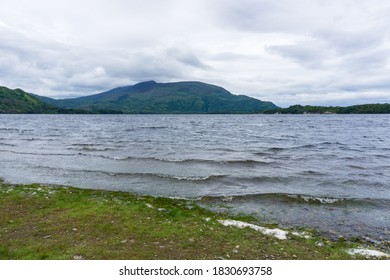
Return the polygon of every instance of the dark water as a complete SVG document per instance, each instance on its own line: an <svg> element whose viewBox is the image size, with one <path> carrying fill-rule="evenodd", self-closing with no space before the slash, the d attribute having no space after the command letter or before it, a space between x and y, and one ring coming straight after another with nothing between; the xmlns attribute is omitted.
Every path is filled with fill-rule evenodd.
<svg viewBox="0 0 390 280"><path fill-rule="evenodd" d="M276 222L284 226L309 226L334 235L371 237L376 240L390 240L390 115L302 115L298 116L276 115L64 115L0 115L0 176L10 182L21 183L35 182L76 186L86 188L121 190L143 194L197 199L211 207L253 214L268 222Z"/></svg>

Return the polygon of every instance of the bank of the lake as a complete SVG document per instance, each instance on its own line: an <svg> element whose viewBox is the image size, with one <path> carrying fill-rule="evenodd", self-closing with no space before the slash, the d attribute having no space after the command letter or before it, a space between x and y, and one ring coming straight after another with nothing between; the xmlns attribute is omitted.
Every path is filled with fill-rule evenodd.
<svg viewBox="0 0 390 280"><path fill-rule="evenodd" d="M211 212L200 207L193 201L145 196L137 196L130 193L37 185L11 185L0 181L0 259L212 259L362 259L367 257L360 255L352 255L347 252L352 248L369 247L357 240L353 241L348 240L331 241L306 230L279 231L270 225L250 226L256 220L249 217L234 217ZM227 221L237 221L237 225L243 227L227 226Z"/></svg>

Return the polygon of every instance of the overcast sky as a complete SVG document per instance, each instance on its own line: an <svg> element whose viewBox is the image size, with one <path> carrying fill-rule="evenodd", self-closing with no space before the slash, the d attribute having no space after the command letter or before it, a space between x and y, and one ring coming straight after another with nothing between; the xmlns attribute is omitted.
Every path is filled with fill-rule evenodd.
<svg viewBox="0 0 390 280"><path fill-rule="evenodd" d="M83 0L0 0L0 85L57 98L73 97L101 92L112 88L149 80L164 82L194 80L220 85L235 94L243 94L264 100L269 100L280 106L299 104L347 105L390 101L390 1L383 0Z"/></svg>

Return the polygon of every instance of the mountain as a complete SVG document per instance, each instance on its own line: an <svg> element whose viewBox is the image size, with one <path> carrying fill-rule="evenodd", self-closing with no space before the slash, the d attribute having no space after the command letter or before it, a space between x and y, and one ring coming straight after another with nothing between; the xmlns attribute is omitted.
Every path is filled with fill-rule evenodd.
<svg viewBox="0 0 390 280"><path fill-rule="evenodd" d="M0 87L0 113L6 114L21 113L58 113L58 108L57 108L42 101L37 97L28 93L27 93L20 89L13 90L5 87Z"/></svg>
<svg viewBox="0 0 390 280"><path fill-rule="evenodd" d="M333 107L335 106L310 106L294 105L287 108L278 108L265 111L261 113L268 114L390 114L390 104L385 103L383 104L370 104L356 105L344 107L339 106Z"/></svg>
<svg viewBox="0 0 390 280"><path fill-rule="evenodd" d="M277 108L272 102L264 102L257 99L242 95L234 95L221 87L209 84L197 82L156 83L155 81L149 81L130 86L120 87L98 94L77 98L57 100L44 97L39 97L43 101L57 107L69 109L78 109L93 113L100 113L153 114L160 114L213 113L254 113Z"/></svg>

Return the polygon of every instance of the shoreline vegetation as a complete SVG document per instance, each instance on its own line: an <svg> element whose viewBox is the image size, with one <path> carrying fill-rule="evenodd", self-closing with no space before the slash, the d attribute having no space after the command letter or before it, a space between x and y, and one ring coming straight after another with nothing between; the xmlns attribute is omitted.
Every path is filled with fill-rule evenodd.
<svg viewBox="0 0 390 280"><path fill-rule="evenodd" d="M385 103L383 104L370 104L356 105L344 107L338 106L312 106L308 105L306 106L298 105L294 105L287 108L278 108L264 111L263 114L390 114L390 104Z"/></svg>
<svg viewBox="0 0 390 280"><path fill-rule="evenodd" d="M0 259L59 259L63 260L100 259L123 260L169 259L173 260L190 259L205 259L209 260L224 259L276 259L309 259L314 260L337 259L389 259L390 255L385 253L388 249L389 244L374 245L358 239L348 240L343 238L333 241L309 229L280 229L273 225L261 224L251 216L234 216L224 213L215 213L200 207L195 201L147 196L139 196L130 193L100 190L81 189L63 186L47 186L38 184L24 185L16 185L7 183L0 179Z"/></svg>

